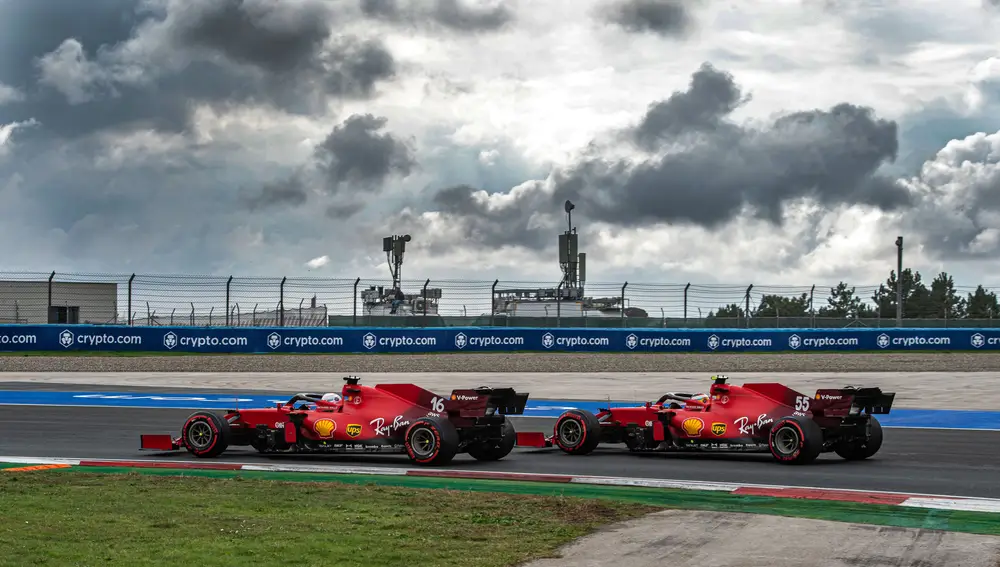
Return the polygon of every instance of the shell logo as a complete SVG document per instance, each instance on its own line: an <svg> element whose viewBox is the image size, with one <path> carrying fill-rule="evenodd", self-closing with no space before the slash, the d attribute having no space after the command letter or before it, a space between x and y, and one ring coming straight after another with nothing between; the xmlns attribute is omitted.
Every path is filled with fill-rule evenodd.
<svg viewBox="0 0 1000 567"><path fill-rule="evenodd" d="M686 434L690 436L699 436L704 426L704 422L698 418L687 418L681 423L681 427Z"/></svg>
<svg viewBox="0 0 1000 567"><path fill-rule="evenodd" d="M330 438L336 430L336 422L330 419L320 419L313 424L313 428L319 437L324 438Z"/></svg>

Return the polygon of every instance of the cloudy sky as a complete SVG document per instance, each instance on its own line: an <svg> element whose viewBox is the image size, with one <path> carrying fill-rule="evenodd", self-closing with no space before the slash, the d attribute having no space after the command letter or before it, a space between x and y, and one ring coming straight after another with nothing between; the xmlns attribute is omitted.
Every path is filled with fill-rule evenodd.
<svg viewBox="0 0 1000 567"><path fill-rule="evenodd" d="M811 284L878 284L895 264L895 236L906 236L906 264L926 272L951 271L961 285L1000 283L1000 12L996 0L564 0L488 2L456 0L0 0L0 236L3 270L386 277L381 236L406 232L412 235L403 275L413 277L558 281L557 234L565 228L564 200L572 199L591 281Z"/></svg>

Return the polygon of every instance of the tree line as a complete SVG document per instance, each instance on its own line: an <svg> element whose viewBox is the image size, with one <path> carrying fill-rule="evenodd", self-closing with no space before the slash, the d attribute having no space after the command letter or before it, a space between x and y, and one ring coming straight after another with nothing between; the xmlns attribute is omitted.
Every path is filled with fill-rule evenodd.
<svg viewBox="0 0 1000 567"><path fill-rule="evenodd" d="M996 293L987 291L981 284L974 291L963 297L956 291L953 278L945 272L938 274L928 286L923 282L920 272L905 268L902 274L903 317L912 319L923 318L946 319L987 319L1000 315L1000 307ZM856 293L855 288L842 281L831 289L826 304L814 310L817 317L858 319L867 318L895 318L897 302L897 274L893 269L885 283L880 285L870 298L871 303L867 303ZM805 293L799 296L764 295L756 306L751 308L749 316L769 318L780 317L807 317L812 315L809 294ZM708 318L735 318L748 316L744 305L733 303L709 313Z"/></svg>

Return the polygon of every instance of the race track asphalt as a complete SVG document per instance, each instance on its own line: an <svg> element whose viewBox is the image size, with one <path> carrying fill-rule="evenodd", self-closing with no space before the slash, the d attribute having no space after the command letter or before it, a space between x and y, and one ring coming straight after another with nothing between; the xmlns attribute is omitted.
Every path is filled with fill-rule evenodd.
<svg viewBox="0 0 1000 567"><path fill-rule="evenodd" d="M884 429L885 439L881 452L869 461L847 462L830 453L807 466L778 465L767 455L630 454L617 448L600 449L590 456L570 456L553 449L517 449L503 461L482 464L462 454L447 468L500 471L750 483L1000 498L1000 486L996 471L1000 469L1000 432L903 429ZM139 433L178 433L179 427L192 410L22 406L1 406L0 411L0 456L127 459L194 460L186 451L165 455L138 450ZM262 456L248 448L233 448L219 460L259 463L302 464L336 464L360 466L411 467L406 455L384 455ZM542 418L514 418L519 431L550 431L554 420Z"/></svg>

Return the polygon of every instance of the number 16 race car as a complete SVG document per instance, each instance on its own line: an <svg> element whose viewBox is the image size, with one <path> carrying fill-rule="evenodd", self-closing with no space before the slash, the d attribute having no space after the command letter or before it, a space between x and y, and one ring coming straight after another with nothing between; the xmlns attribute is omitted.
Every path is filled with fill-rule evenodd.
<svg viewBox="0 0 1000 567"><path fill-rule="evenodd" d="M346 377L341 393L315 394L297 394L276 407L229 410L222 416L206 411L195 412L183 423L179 438L168 435L141 435L140 449L162 451L186 450L197 457L209 458L218 456L231 446L250 446L262 453L324 453L353 451L370 452L405 452L413 462L422 465L439 465L447 463L461 451L479 460L499 460L508 455L516 444L516 430L507 415L523 415L528 396L509 388L455 389L446 398L412 384L379 384L373 387L360 385L358 377Z"/></svg>
<svg viewBox="0 0 1000 567"><path fill-rule="evenodd" d="M591 453L600 444L624 444L633 452L660 451L769 452L779 463L796 464L811 462L822 453L833 451L846 460L860 460L873 456L881 447L883 438L881 426L873 414L888 414L895 396L876 387L862 388L818 389L812 398L778 383L728 385L726 376L716 376L708 394L666 393L657 402L635 407L616 407L600 409L598 414L579 409L567 410L557 419L552 436L546 437L544 433L518 433L518 445L532 447L558 447L567 454L580 455Z"/></svg>

